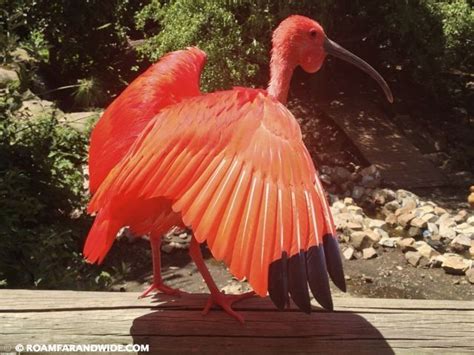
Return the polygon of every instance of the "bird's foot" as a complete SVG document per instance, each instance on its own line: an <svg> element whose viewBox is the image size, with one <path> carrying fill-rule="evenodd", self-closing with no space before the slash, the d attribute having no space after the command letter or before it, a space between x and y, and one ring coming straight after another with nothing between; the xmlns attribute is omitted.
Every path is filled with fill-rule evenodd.
<svg viewBox="0 0 474 355"><path fill-rule="evenodd" d="M149 288L146 289L139 297L139 298L143 298L147 296L153 291L158 291L166 295L179 296L182 294L182 290L172 288L168 286L163 283L152 283Z"/></svg>
<svg viewBox="0 0 474 355"><path fill-rule="evenodd" d="M244 324L244 319L239 313L235 312L232 308L233 303L235 303L244 299L251 297L255 295L255 291L251 291L246 293L237 295L227 295L223 292L211 293L208 300L206 305L202 313L204 315L208 314L210 310L213 305L218 305L228 314L233 317L241 323Z"/></svg>

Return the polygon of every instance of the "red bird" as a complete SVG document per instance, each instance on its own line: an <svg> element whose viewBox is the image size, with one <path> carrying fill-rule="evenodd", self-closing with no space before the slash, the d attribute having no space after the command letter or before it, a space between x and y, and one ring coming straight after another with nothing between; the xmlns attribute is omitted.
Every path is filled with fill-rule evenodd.
<svg viewBox="0 0 474 355"><path fill-rule="evenodd" d="M206 55L196 48L170 53L131 84L108 108L93 132L90 153L91 189L95 193L88 207L88 212L97 214L84 249L84 256L91 262L101 262L112 245L119 228L128 225L135 234L151 234L154 260L159 261L159 236L175 224L193 228L190 253L212 294L203 312L207 313L214 303L239 320L244 320L231 307L234 302L249 295L225 295L219 291L203 261L199 244L206 241L214 257L225 262L233 275L240 279L245 277L258 295L266 297L267 291L277 307L283 309L291 297L296 305L305 312L311 312L309 288L317 301L326 309L333 309L328 275L342 291L346 289L336 234L327 200L313 163L303 143L300 128L295 118L285 107L292 73L298 65L311 74L320 69L328 53L355 65L366 72L380 84L389 102L393 101L391 91L385 81L370 65L327 38L322 27L315 21L302 16L291 16L282 22L274 32L269 85L267 91L245 88L202 94L197 86ZM154 262L155 286L166 290L159 276L159 266Z"/></svg>

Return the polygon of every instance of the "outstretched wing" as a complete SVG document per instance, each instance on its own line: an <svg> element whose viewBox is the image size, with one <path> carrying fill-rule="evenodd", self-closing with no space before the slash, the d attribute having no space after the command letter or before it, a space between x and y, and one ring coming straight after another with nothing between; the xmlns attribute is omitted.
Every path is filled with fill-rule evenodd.
<svg viewBox="0 0 474 355"><path fill-rule="evenodd" d="M162 111L145 129L123 161L109 174L89 205L90 213L108 208L118 201L128 201L132 204L158 197L164 197L173 201L173 209L181 214L185 224L191 227L199 243L206 241L216 259L225 261L234 275L239 278L246 277L256 293L263 296L269 291L271 298L278 307L283 308L288 300L288 292L301 309L310 312L308 285L318 302L331 310L332 304L327 273L340 288L345 288L338 246L328 206L312 161L302 141L300 129L293 115L280 103L262 91L238 88L231 91L215 93L189 99Z"/></svg>
<svg viewBox="0 0 474 355"><path fill-rule="evenodd" d="M165 107L178 102L185 98L200 95L199 84L200 75L206 59L205 53L197 48L191 48L170 53L165 56L136 79L119 95L105 111L92 132L89 153L90 190L93 194L100 184L114 166L121 160L148 122L161 110Z"/></svg>

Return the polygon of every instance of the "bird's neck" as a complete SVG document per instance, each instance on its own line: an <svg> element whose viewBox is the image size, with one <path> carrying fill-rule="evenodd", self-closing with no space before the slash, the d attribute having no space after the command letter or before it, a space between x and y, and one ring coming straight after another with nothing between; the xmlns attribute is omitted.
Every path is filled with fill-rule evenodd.
<svg viewBox="0 0 474 355"><path fill-rule="evenodd" d="M288 59L288 56L284 56L282 52L277 50L273 50L271 59L270 64L270 80L267 91L270 95L274 97L282 103L286 105L292 75L296 65L293 61Z"/></svg>

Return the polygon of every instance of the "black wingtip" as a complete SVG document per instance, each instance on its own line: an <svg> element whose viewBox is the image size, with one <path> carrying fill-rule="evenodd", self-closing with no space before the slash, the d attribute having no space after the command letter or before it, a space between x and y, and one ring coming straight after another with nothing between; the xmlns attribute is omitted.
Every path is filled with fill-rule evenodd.
<svg viewBox="0 0 474 355"><path fill-rule="evenodd" d="M306 253L306 257L308 281L312 293L315 298L322 307L328 310L333 310L333 303L330 290L328 274L326 264L325 253L322 245L310 247Z"/></svg>
<svg viewBox="0 0 474 355"><path fill-rule="evenodd" d="M290 295L294 302L303 312L307 313L311 313L311 306L307 282L306 261L306 257L305 252L301 252L290 257L288 265L289 291Z"/></svg>
<svg viewBox="0 0 474 355"><path fill-rule="evenodd" d="M269 267L268 288L269 295L272 301L276 306L280 310L284 310L287 304L289 299L288 294L288 262L287 253L283 252L281 258L271 263Z"/></svg>
<svg viewBox="0 0 474 355"><path fill-rule="evenodd" d="M334 283L341 291L346 292L346 285L343 268L342 262L340 254L339 244L335 236L333 236L330 234L326 234L323 238L324 253L326 258L326 263L329 275Z"/></svg>

